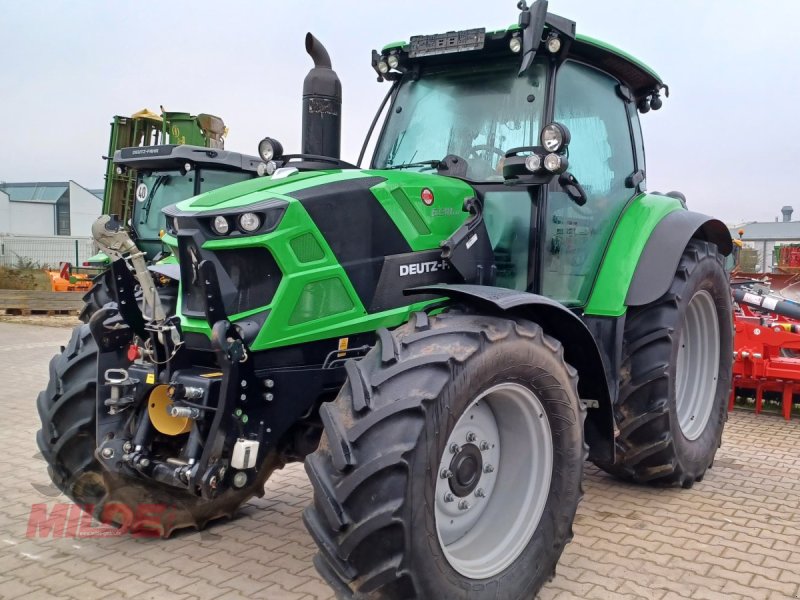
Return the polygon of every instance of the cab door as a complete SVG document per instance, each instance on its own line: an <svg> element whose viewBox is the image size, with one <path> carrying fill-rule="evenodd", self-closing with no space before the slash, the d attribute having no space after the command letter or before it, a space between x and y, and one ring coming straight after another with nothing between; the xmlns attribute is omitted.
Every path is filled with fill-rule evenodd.
<svg viewBox="0 0 800 600"><path fill-rule="evenodd" d="M581 306L586 303L611 234L626 204L636 195L637 178L632 177L636 170L631 127L627 104L618 93L619 81L603 72L576 61L567 61L559 68L556 78L554 120L566 126L572 134L568 149L569 170L585 189L588 199L584 206L579 206L567 196L556 180L549 185L543 226L544 234L541 251L540 292L569 306Z"/></svg>

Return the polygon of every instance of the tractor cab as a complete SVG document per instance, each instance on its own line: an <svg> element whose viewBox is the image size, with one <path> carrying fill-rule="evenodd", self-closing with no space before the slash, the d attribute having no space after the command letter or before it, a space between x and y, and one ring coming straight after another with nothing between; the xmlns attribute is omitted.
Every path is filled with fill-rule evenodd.
<svg viewBox="0 0 800 600"><path fill-rule="evenodd" d="M645 190L645 159L638 113L660 108L663 82L649 67L612 46L575 33L575 22L544 12L544 2L521 13L520 24L496 32L479 29L412 37L410 42L392 43L373 55L372 64L380 79L392 81L389 104L370 166L375 169L402 170L460 178L471 185L480 201L494 256L497 286L541 293L572 307L586 305L603 255L614 228L626 205Z"/></svg>
<svg viewBox="0 0 800 600"><path fill-rule="evenodd" d="M151 258L162 251L161 236L165 228L164 217L161 211L167 206L202 193L265 174L265 166L259 158L225 150L185 145L161 145L145 147L124 148L115 152L114 165L124 173L130 170L135 174L133 181L134 199L130 216L130 227L136 236L137 244Z"/></svg>

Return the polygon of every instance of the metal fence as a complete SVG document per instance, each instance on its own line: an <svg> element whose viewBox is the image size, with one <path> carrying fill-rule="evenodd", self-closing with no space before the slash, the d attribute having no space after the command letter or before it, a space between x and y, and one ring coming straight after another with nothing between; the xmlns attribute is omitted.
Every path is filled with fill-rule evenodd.
<svg viewBox="0 0 800 600"><path fill-rule="evenodd" d="M58 267L60 263L67 262L79 266L97 252L92 238L61 236L53 236L41 237L0 235L0 266L11 267Z"/></svg>

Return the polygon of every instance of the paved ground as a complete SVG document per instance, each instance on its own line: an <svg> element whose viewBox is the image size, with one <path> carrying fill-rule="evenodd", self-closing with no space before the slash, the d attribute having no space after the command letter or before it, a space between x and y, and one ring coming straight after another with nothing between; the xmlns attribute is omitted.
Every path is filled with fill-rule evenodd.
<svg viewBox="0 0 800 600"><path fill-rule="evenodd" d="M319 579L309 561L314 548L299 519L312 492L299 464L278 473L268 484L265 497L246 506L240 518L214 526L207 532L182 535L167 541L122 537L92 538L27 536L26 532L32 505L43 504L50 510L67 500L53 493L33 441L39 423L34 406L35 393L46 384L47 363L57 344L66 342L69 330L0 323L0 437L0 476L4 485L0 498L0 598L36 598L59 597L89 600L104 598L251 598L312 600L332 598L328 589ZM736 413L731 418L714 469L691 490L659 490L623 485L589 467L585 495L575 525L575 539L563 555L556 578L542 591L540 598L721 598L799 598L800 587L800 420L787 423L775 417ZM72 529L85 532L86 523Z"/></svg>

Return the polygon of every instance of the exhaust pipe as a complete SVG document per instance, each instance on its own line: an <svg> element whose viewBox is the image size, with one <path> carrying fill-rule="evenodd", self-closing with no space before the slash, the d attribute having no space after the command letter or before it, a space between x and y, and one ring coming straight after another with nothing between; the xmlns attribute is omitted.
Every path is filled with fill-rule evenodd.
<svg viewBox="0 0 800 600"><path fill-rule="evenodd" d="M314 66L304 79L302 105L303 112L302 123L302 153L340 158L342 89L340 81L332 66L329 54L323 45L311 33L307 33L305 41L306 50L314 62Z"/></svg>

